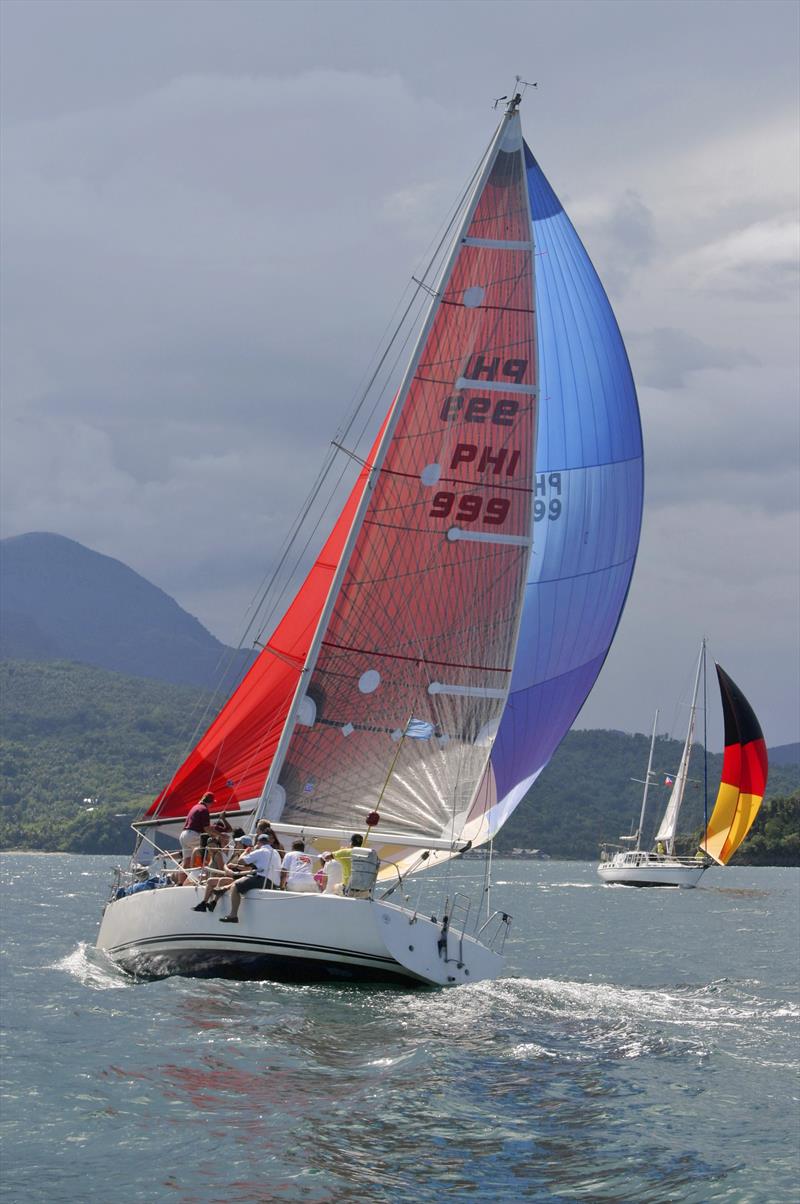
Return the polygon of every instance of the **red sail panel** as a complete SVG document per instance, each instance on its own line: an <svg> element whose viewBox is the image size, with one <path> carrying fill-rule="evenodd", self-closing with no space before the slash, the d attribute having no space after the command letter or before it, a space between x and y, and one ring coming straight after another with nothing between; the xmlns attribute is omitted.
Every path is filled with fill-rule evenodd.
<svg viewBox="0 0 800 1204"><path fill-rule="evenodd" d="M766 788L768 769L767 749L759 723L748 701L729 676L716 665L723 707L725 748L720 786L715 804L701 847L720 864L727 864L746 836L759 810Z"/></svg>
<svg viewBox="0 0 800 1204"><path fill-rule="evenodd" d="M529 554L536 399L535 325L531 231L518 120L513 118L463 235L412 379L401 405L323 640L308 691L316 705L316 724L293 732L279 780L287 799L282 818L290 822L356 826L379 800L382 827L437 836L457 834L482 775L509 686Z"/></svg>
<svg viewBox="0 0 800 1204"><path fill-rule="evenodd" d="M215 796L215 810L235 810L240 804L260 796L339 560L369 473L368 466L363 469L346 504L320 554L296 596L266 646L185 762L181 765L165 790L156 798L146 815L167 818L185 815L204 792L211 790Z"/></svg>

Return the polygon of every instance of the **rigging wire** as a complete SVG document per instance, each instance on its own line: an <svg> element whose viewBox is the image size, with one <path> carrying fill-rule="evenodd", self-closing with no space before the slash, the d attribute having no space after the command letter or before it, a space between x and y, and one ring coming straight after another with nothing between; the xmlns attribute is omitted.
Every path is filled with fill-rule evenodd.
<svg viewBox="0 0 800 1204"><path fill-rule="evenodd" d="M349 413L338 428L324 465L282 547L282 554L276 569L263 579L260 588L261 597L257 610L266 606L267 596L274 587L289 551L302 525L306 521L339 452L335 444L348 445L351 433L360 415L363 421L355 442L359 446L373 420L378 404L385 395L388 384L425 308L426 278L439 272L438 265L445 251L454 226L486 159L484 154L462 190L441 232L434 236L435 248L418 280L416 276L412 277L416 285L410 298L385 347L373 354L372 361L378 356L377 362L366 382L359 390ZM405 333L392 361L386 380L376 394L371 406L364 415L366 403L405 326ZM291 583L291 573L283 589L271 607L266 617L262 616L260 634L265 630ZM301 551L305 552L319 527L322 520L318 519ZM408 282L392 316L393 320L412 285ZM416 305L417 313L408 321ZM341 474L335 485L341 484ZM335 488L330 493L331 498L335 492ZM342 472L348 468L347 462ZM385 339L386 329L381 340Z"/></svg>
<svg viewBox="0 0 800 1204"><path fill-rule="evenodd" d="M390 340L380 356L368 381L352 412L340 429L342 444L347 440L361 418L359 438L363 436L386 389L423 310L427 308L425 293L431 292L425 278L443 270L439 258L448 240L454 223L460 216L475 179L485 164L485 154L458 202L421 280L414 279L416 287ZM322 519L319 515L313 524L308 524L313 508L326 485L331 489L330 478L334 477L332 493L341 484L352 454L347 449L343 451L334 444L329 450L322 468L300 513L287 534L277 566L266 582L262 582L261 596L254 608L240 648L259 617L261 635L272 617L319 528ZM467 763L466 749L459 747L458 767L451 797L451 835L455 835L461 779ZM274 588L278 596L268 612L264 613L268 596ZM287 577L281 590L277 590L277 583L282 573ZM386 374L380 389L374 388L384 370ZM370 410L366 406L368 397L377 393ZM294 557L291 572L285 574L290 556ZM337 474L334 467L341 453L345 461L344 465L339 461ZM308 533L304 541L299 538L304 525ZM448 863L447 873L448 881L453 868ZM398 760L399 748L393 763ZM401 337L404 325L406 333Z"/></svg>
<svg viewBox="0 0 800 1204"><path fill-rule="evenodd" d="M318 537L326 507L341 486L349 466L350 456L335 446L337 442L345 444L360 414L362 419L356 445L362 441L380 402L425 308L427 296L431 289L427 279L438 276L454 226L486 161L484 152L425 250L422 263L405 286L369 363L377 362L371 373L368 368L345 419L339 426L336 439L328 448L317 476L278 550L278 559L272 570L265 573L245 611L243 631L236 646L221 653L215 671L217 683L208 698L196 704L184 730L185 753L178 761L163 793L165 798L180 767L208 725L210 715L219 710L221 693L229 670L241 652L259 643L285 597L314 539ZM321 506L321 512L301 544L300 534L332 473L338 458L340 469ZM367 399L398 340L399 344L386 377L367 412L363 413ZM412 293L399 320L394 320L413 284ZM243 666L228 694L238 685L248 666ZM286 571L288 560L293 550L296 554L291 569ZM381 352L381 347L390 329L392 334ZM400 334L405 325L406 331L401 341Z"/></svg>

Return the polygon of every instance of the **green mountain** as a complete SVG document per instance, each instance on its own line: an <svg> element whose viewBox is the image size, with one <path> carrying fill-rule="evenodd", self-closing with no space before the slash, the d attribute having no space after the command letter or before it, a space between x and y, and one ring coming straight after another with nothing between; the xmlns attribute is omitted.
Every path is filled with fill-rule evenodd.
<svg viewBox="0 0 800 1204"><path fill-rule="evenodd" d="M770 760L770 764L779 765L791 765L800 763L800 743L796 742L790 744L786 744L774 747L769 750Z"/></svg>
<svg viewBox="0 0 800 1204"><path fill-rule="evenodd" d="M0 699L3 719L0 743L0 847L127 854L131 846L130 822L156 795L219 705L207 691L138 678L78 664L8 661L0 664ZM631 831L638 819L642 787L631 779L643 777L650 738L613 731L572 731L496 840L497 852L535 848L554 857L595 859L600 843ZM800 864L800 767L788 764L771 767L768 797L751 835L737 857L737 864ZM689 834L702 825L702 754L697 747L685 804L683 829ZM658 773L675 773L682 745L662 737L656 743L654 765ZM666 801L666 788L651 790L647 836L652 835ZM721 756L708 757L709 791L712 801L720 771Z"/></svg>
<svg viewBox="0 0 800 1204"><path fill-rule="evenodd" d="M0 662L0 848L113 852L129 851L131 844L130 822L156 795L190 745L191 736L209 721L210 694L195 688L133 678L75 663Z"/></svg>
<svg viewBox="0 0 800 1204"><path fill-rule="evenodd" d="M229 689L250 661L250 654L227 648L165 593L118 560L93 551L63 536L47 533L31 533L3 540L0 544L0 658L32 661L73 661L119 672L173 683L212 687L224 671Z"/></svg>

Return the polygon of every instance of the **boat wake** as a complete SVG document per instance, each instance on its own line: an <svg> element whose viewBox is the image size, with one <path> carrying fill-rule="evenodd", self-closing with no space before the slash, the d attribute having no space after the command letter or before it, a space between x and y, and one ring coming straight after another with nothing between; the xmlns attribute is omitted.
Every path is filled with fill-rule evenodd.
<svg viewBox="0 0 800 1204"><path fill-rule="evenodd" d="M498 1046L515 1060L579 1062L617 1062L642 1058L689 1059L697 1065L717 1053L726 1054L734 1046L744 1060L758 1060L756 1049L762 1045L765 1030L785 1031L786 1022L800 1020L800 1004L760 998L755 984L722 981L703 985L662 988L621 987L614 984L543 979L505 978L490 984L476 984L449 995L419 1000L405 995L402 1007L409 1024L419 1008L427 1029L444 1034L458 1032L458 1039L469 1044L475 1033L494 1033Z"/></svg>
<svg viewBox="0 0 800 1204"><path fill-rule="evenodd" d="M76 949L59 960L53 967L68 974L83 985L97 990L123 989L132 985L134 980L120 969L100 951L86 942L80 942Z"/></svg>
<svg viewBox="0 0 800 1204"><path fill-rule="evenodd" d="M566 888L575 889L583 889L594 890L602 883L596 882L583 882L566 881L562 882L536 883L538 889L546 893L553 890Z"/></svg>

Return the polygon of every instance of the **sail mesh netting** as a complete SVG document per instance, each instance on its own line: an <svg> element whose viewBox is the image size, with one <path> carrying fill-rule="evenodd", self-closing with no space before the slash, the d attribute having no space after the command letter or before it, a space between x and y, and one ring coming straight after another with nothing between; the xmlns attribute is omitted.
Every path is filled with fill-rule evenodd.
<svg viewBox="0 0 800 1204"><path fill-rule="evenodd" d="M439 836L457 835L483 772L508 691L528 559L536 399L535 326L531 230L520 142L497 154L446 282L411 384L405 396L342 583L307 693L314 705L312 725L296 727L279 780L287 795L282 819L294 823L357 826L380 797L381 828Z"/></svg>

